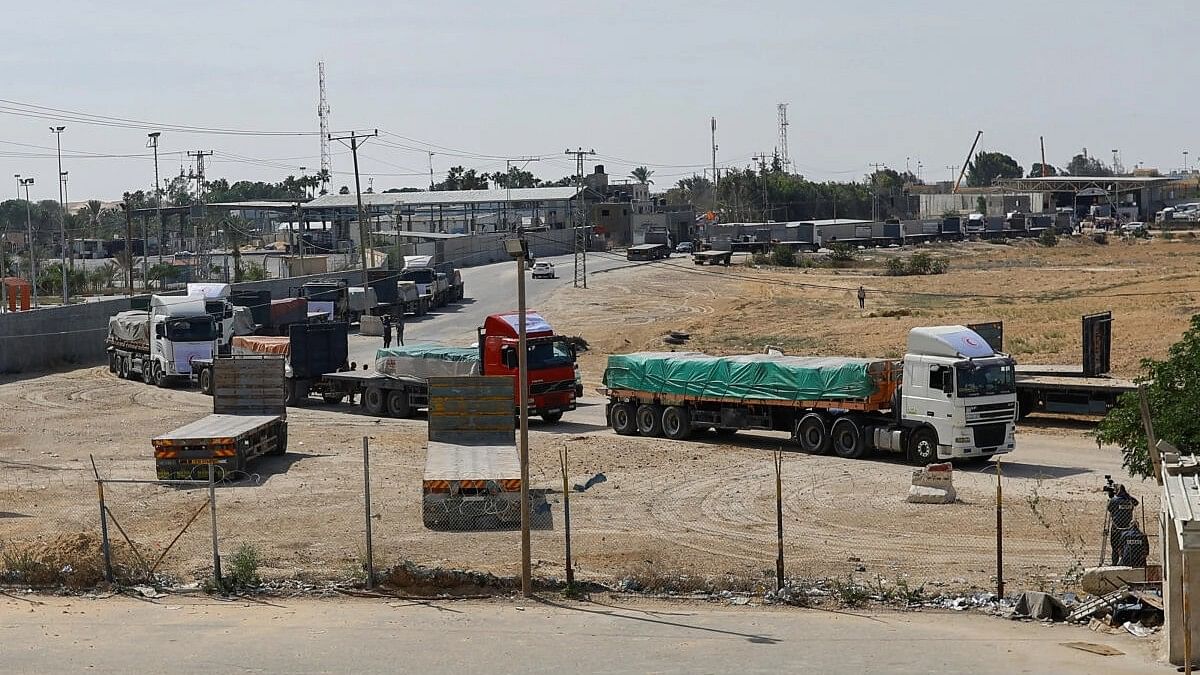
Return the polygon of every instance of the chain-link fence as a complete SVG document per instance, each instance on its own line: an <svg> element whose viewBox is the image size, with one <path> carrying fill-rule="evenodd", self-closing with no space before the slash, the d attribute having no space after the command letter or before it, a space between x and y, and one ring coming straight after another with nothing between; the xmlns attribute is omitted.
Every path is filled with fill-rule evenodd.
<svg viewBox="0 0 1200 675"><path fill-rule="evenodd" d="M572 568L576 579L635 589L697 590L772 588L779 550L777 507L782 509L784 571L788 578L857 580L944 592L996 589L999 568L1008 590L1076 590L1083 568L1112 562L1107 496L1086 472L1013 463L989 464L955 468L953 503L911 503L906 500L912 468L890 460L845 460L784 452L780 456L779 503L772 449L708 445L641 446L619 458L608 445L598 450L571 436L537 435L530 454L531 559L534 577L552 582L566 579L567 497L570 501ZM446 591L480 582L513 589L521 572L520 483L509 475L467 477L451 486L433 482L417 468L426 449L364 440L365 446L340 449L339 471L306 476L299 486L286 473L289 457L271 458L276 470L216 484L216 549L225 578L237 572L248 582L281 580L367 584L369 568L377 581ZM213 518L208 484L131 480L76 471L68 475L8 469L0 472L0 573L10 582L42 586L89 585L105 578L105 535L114 577L127 582L207 583L214 578ZM1132 518L1146 538L1150 567L1160 564L1156 500L1147 491ZM725 453L720 471L692 472L687 465L713 451ZM290 480L287 499L281 499L275 485Z"/></svg>

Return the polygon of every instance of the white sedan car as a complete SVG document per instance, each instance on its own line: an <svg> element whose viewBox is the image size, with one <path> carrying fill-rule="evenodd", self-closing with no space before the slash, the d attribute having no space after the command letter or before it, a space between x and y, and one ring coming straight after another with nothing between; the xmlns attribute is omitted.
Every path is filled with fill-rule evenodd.
<svg viewBox="0 0 1200 675"><path fill-rule="evenodd" d="M555 269L552 263L539 261L534 264L531 270L532 276L534 279L541 278L556 278L556 274Z"/></svg>

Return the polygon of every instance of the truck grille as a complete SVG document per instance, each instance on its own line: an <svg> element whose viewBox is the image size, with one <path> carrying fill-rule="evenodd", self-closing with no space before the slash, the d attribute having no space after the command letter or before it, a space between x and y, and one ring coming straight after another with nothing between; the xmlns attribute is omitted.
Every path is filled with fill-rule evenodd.
<svg viewBox="0 0 1200 675"><path fill-rule="evenodd" d="M1003 445L1006 439L1007 424L1003 423L996 423L992 424L980 424L971 426L974 432L974 442L976 447L981 448L989 448Z"/></svg>
<svg viewBox="0 0 1200 675"><path fill-rule="evenodd" d="M1015 419L1016 407L1015 401L1002 403L967 406L966 413L968 425L984 422L999 421L1009 422Z"/></svg>
<svg viewBox="0 0 1200 675"><path fill-rule="evenodd" d="M530 395L535 395L546 394L554 392L569 391L573 392L575 389L575 381L573 380L565 380L554 382L532 383L529 388Z"/></svg>

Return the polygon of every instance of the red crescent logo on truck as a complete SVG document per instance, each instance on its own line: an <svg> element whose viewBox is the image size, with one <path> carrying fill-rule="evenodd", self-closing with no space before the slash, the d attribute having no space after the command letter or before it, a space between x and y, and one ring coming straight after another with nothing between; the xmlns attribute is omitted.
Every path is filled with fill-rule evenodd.
<svg viewBox="0 0 1200 675"><path fill-rule="evenodd" d="M974 340L973 338L969 337L965 337L964 340L965 343L970 346L978 346L978 345Z"/></svg>

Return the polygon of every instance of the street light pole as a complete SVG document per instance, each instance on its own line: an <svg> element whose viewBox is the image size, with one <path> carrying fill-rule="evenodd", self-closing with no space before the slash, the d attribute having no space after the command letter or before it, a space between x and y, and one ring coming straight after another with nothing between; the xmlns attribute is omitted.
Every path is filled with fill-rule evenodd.
<svg viewBox="0 0 1200 675"><path fill-rule="evenodd" d="M59 207L61 259L60 263L62 280L62 303L65 307L69 298L66 258L66 207L64 193L61 147L61 135L66 126L49 126L50 132L56 135L57 159L59 182Z"/></svg>
<svg viewBox="0 0 1200 675"><path fill-rule="evenodd" d="M155 173L155 203L159 234L158 257L158 263L161 265L163 261L164 231L164 227L161 210L162 193L159 175L158 154L158 149L160 132L152 132L148 134L150 140L150 144L153 148ZM144 277L143 284L147 283Z"/></svg>
<svg viewBox="0 0 1200 675"><path fill-rule="evenodd" d="M30 262L30 273L34 304L35 309L39 306L39 301L36 258L31 216L31 211L29 199L29 186L35 182L33 177L27 178L19 178L19 183L25 190L25 195L27 218L27 227L28 247Z"/></svg>

